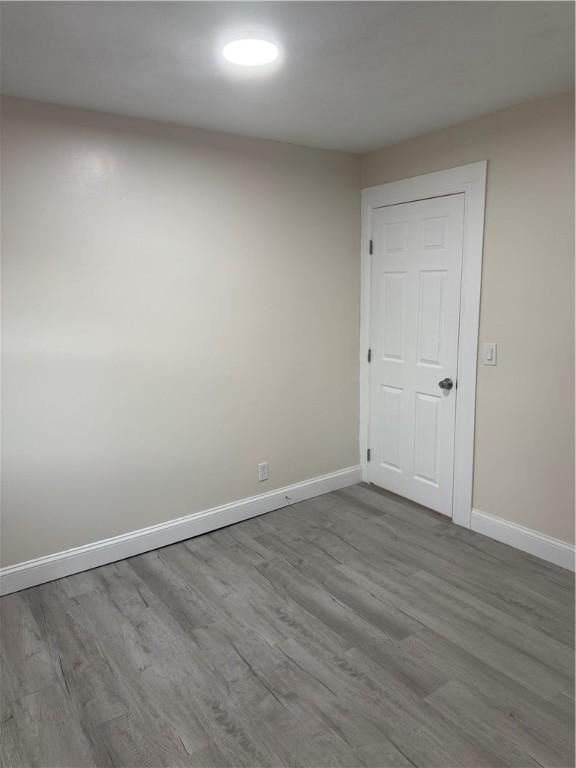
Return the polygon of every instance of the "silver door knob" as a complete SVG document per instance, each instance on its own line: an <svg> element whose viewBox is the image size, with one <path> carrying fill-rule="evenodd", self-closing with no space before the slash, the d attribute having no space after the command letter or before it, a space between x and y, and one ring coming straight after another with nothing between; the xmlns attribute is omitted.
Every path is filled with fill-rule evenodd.
<svg viewBox="0 0 576 768"><path fill-rule="evenodd" d="M450 390L453 388L454 384L453 380L449 378L446 378L438 382L438 386L442 389L446 390Z"/></svg>

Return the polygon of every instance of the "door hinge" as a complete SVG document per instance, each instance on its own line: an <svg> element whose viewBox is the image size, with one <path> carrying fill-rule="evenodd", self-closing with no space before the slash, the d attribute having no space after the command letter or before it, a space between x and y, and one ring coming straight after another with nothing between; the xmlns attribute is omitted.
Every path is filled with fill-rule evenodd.
<svg viewBox="0 0 576 768"><path fill-rule="evenodd" d="M371 448L367 449L367 461L370 462L371 460Z"/></svg>
<svg viewBox="0 0 576 768"><path fill-rule="evenodd" d="M369 244L369 254L372 255L373 253L373 241L374 240L370 239Z"/></svg>
<svg viewBox="0 0 576 768"><path fill-rule="evenodd" d="M372 357L372 350L370 349L368 349L367 359L368 363L371 363Z"/></svg>

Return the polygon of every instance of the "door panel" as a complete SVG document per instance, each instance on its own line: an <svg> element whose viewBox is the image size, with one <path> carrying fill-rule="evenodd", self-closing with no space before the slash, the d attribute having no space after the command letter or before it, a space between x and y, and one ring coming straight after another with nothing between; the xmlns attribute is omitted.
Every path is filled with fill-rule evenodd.
<svg viewBox="0 0 576 768"><path fill-rule="evenodd" d="M384 272L382 276L382 287L380 295L383 311L382 324L382 355L385 359L395 361L403 361L404 357L406 307L406 292L407 272Z"/></svg>
<svg viewBox="0 0 576 768"><path fill-rule="evenodd" d="M419 276L418 329L418 347L417 358L418 364L430 366L441 367L442 318L443 314L444 283L446 276L446 270L438 270L434 271L422 271Z"/></svg>
<svg viewBox="0 0 576 768"><path fill-rule="evenodd" d="M374 211L372 239L374 244L372 260L370 408L369 441L371 452L368 474L369 481L451 516L453 475L457 358L464 204L464 194L440 198L381 208ZM437 385L444 377L454 380L454 388L448 391Z"/></svg>
<svg viewBox="0 0 576 768"><path fill-rule="evenodd" d="M401 471L400 437L401 429L401 418L403 393L401 389L384 385L380 389L380 417L383 422L389 425L389 429L381 431L380 456L380 461L389 468L395 471Z"/></svg>
<svg viewBox="0 0 576 768"><path fill-rule="evenodd" d="M439 397L417 392L415 399L414 442L414 479L438 486L438 467L440 458L438 454L438 437L440 401Z"/></svg>

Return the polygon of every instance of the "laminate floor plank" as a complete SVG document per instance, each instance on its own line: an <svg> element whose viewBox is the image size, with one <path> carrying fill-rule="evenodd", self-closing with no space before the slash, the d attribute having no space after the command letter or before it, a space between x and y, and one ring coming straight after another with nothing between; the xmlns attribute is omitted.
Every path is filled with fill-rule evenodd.
<svg viewBox="0 0 576 768"><path fill-rule="evenodd" d="M462 647L471 649L476 657L535 692L542 693L548 698L565 691L570 682L566 675L555 670L544 661L533 657L530 652L532 646L519 634L514 636L503 626L499 632L484 624L480 615L462 603L447 599L431 590L407 583L401 584L390 584L385 585L379 584L381 590L385 590L391 603L402 608L423 625ZM339 566L343 571L352 576L356 575L360 584L367 583L365 578L348 566Z"/></svg>
<svg viewBox="0 0 576 768"><path fill-rule="evenodd" d="M59 671L51 656L49 649L50 638L46 636L38 625L30 607L26 593L16 593L1 598L0 635L0 652L3 658L3 689L8 686L19 698L51 686L59 681Z"/></svg>
<svg viewBox="0 0 576 768"><path fill-rule="evenodd" d="M386 492L363 484L309 500L188 541L0 598L1 767L6 768L284 768L571 768L574 763L574 574L453 525L444 517Z"/></svg>
<svg viewBox="0 0 576 768"><path fill-rule="evenodd" d="M533 721L527 728L527 723L520 717L512 715L512 711L497 708L492 700L467 687L459 681L451 681L444 686L431 694L427 700L436 709L458 726L468 732L474 728L489 741L502 741L506 746L505 752L508 756L512 751L521 766L527 754L531 759L530 764L539 765L544 764L561 768L569 764L572 757L570 746L560 741L552 746L547 738L543 738L542 730Z"/></svg>
<svg viewBox="0 0 576 768"><path fill-rule="evenodd" d="M92 748L90 739L74 715L74 709L68 692L63 685L57 683L48 687L27 695L14 702L13 716L10 722L12 729L9 739L16 748L19 759L24 760L23 765L40 766L47 768L82 768L95 765L97 757ZM98 764L108 767L111 763L104 757Z"/></svg>
<svg viewBox="0 0 576 768"><path fill-rule="evenodd" d="M396 526L395 531L398 538L403 538L408 544L422 547L424 551L436 553L452 566L460 566L467 570L472 556L474 563L480 565L483 561L492 567L491 572L487 569L484 574L504 578L512 589L528 587L531 595L538 592L547 601L556 600L562 609L570 608L574 613L574 604L570 599L573 593L573 579L570 572L503 544L450 523L444 516L429 512L438 518L431 535L423 538L416 533L406 538L404 526ZM364 484L338 492L335 496L348 500L348 511L357 514L372 507L381 513L376 515L371 512L368 516L377 527L387 524L389 513L389 504L398 504L398 498L383 491L373 493ZM454 546L454 542L446 541L455 538L460 540L460 546ZM358 504L358 497L363 500L363 504Z"/></svg>

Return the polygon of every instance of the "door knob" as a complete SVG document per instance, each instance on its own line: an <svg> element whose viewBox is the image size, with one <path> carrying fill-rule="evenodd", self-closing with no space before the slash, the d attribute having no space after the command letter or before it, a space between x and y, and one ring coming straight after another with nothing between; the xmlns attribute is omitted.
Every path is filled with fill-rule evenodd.
<svg viewBox="0 0 576 768"><path fill-rule="evenodd" d="M453 388L454 384L453 380L449 378L446 378L438 382L438 386L442 389L446 390L450 390Z"/></svg>

